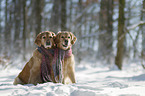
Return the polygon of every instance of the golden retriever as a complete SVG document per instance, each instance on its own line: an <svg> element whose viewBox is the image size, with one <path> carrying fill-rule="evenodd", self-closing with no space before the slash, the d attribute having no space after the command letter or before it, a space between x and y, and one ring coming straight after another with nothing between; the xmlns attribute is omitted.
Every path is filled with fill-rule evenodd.
<svg viewBox="0 0 145 96"><path fill-rule="evenodd" d="M65 31L61 31L63 32L58 32L58 33L55 38L55 43L57 47L58 48L59 48L65 51L66 56L64 58L62 62L63 62L62 67L63 65L63 72L62 70L63 74L63 78L62 82L63 84L67 84L76 83L75 76L75 66L74 55L72 53L71 49L72 45L76 42L77 39L73 33Z"/></svg>
<svg viewBox="0 0 145 96"><path fill-rule="evenodd" d="M42 78L41 80L40 68L42 61L42 55L39 51L38 48L36 48L33 53L33 55L30 59L26 64L23 69L15 79L13 84L15 85L18 84L32 84L36 85L38 83L43 83ZM36 38L35 43L37 45L40 47L43 46L45 50L46 49L52 49L54 46L54 38L53 38L55 35L55 33L49 31L46 31L39 33ZM51 64L53 57L50 56L49 59L51 61L49 61ZM54 81L56 80L52 79L52 82L56 82ZM55 77L51 77L53 78Z"/></svg>

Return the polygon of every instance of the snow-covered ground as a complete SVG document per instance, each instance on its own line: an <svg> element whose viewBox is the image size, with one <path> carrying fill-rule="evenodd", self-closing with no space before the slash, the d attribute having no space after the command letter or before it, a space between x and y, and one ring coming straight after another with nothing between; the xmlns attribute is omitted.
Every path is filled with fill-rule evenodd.
<svg viewBox="0 0 145 96"><path fill-rule="evenodd" d="M145 96L145 73L141 66L142 65L134 64L136 63L133 64L124 66L122 71L116 70L110 70L108 66L102 65L94 67L92 67L85 65L81 66L80 64L76 69L76 73L77 83L68 85L58 84L49 83L39 84L37 86L31 85L14 85L12 84L14 79L21 70L15 67L9 68L7 68L3 70L1 68L0 73L0 96Z"/></svg>

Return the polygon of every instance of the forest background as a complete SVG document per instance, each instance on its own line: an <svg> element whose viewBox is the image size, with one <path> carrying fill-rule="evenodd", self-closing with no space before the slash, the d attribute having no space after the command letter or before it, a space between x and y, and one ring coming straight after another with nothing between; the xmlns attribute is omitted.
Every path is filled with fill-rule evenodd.
<svg viewBox="0 0 145 96"><path fill-rule="evenodd" d="M95 66L99 63L102 64L106 64L109 66L116 65L121 70L124 63L128 62L133 62L138 61L143 66L143 60L145 57L145 0L0 0L0 63L4 66L12 65L15 66L19 66L14 64L15 59L20 59L20 61L28 61L33 51L37 47L34 43L35 38L37 34L43 31L47 31L47 30L55 32L57 34L58 31L64 31L64 30L72 32L76 35L77 39L76 43L73 47L73 52L75 56L76 61L76 65L79 65L82 61L89 62L90 66Z"/></svg>

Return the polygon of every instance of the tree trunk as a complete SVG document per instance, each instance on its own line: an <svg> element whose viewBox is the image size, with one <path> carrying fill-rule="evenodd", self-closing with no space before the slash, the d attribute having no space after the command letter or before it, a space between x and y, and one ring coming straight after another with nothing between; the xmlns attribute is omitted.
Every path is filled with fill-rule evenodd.
<svg viewBox="0 0 145 96"><path fill-rule="evenodd" d="M82 48L82 43L78 43L83 41L82 40L81 38L78 38L77 42L78 40L79 42L75 44L73 49L74 51L74 55L78 56L77 57L76 59L78 63L80 63L82 59L82 57L80 55L80 50L78 50L76 49ZM77 29L76 27L75 33L77 37L81 37L82 35L82 28L81 30L82 26L82 17L80 20L79 18L77 22L81 24L77 25ZM82 2L83 4L82 0L79 0L78 3L78 9L77 13L81 13L83 9Z"/></svg>
<svg viewBox="0 0 145 96"><path fill-rule="evenodd" d="M36 18L35 22L36 20L35 25L36 23L35 29L36 35L40 33L41 31L41 26L42 22L41 24L42 20L42 14L41 16L44 6L44 0L36 0L35 3L35 14Z"/></svg>
<svg viewBox="0 0 145 96"><path fill-rule="evenodd" d="M26 60L25 56L26 54L25 55L26 51L26 39L27 25L27 9L26 4L27 0L23 0L23 59Z"/></svg>
<svg viewBox="0 0 145 96"><path fill-rule="evenodd" d="M2 50L2 33L1 20L2 20L1 17L2 19L1 14L1 0L0 3L0 35L1 33L0 38L0 46L1 44L0 49ZM1 54L2 51L0 53Z"/></svg>
<svg viewBox="0 0 145 96"><path fill-rule="evenodd" d="M54 32L57 33L59 31L66 31L67 30L66 25L67 21L66 6L66 0L58 0L56 1L54 0L53 5L51 16L49 24L49 29Z"/></svg>
<svg viewBox="0 0 145 96"><path fill-rule="evenodd" d="M5 0L5 5L6 3L5 8L5 28L7 25L7 12L8 0Z"/></svg>
<svg viewBox="0 0 145 96"><path fill-rule="evenodd" d="M58 1L54 0L53 2L53 6L51 14L51 17L49 23L49 27L50 31L52 31L56 33L61 30L60 29L60 27L59 29L60 23L60 11L59 10L61 6L60 5L60 0L56 0Z"/></svg>
<svg viewBox="0 0 145 96"><path fill-rule="evenodd" d="M100 19L99 24L99 32L100 30L99 37L99 41L98 56L99 58L104 57L102 58L109 59L110 56L111 58L112 52L113 36L112 37L113 27L113 0L101 0L100 12L100 16L99 19L100 17L99 21Z"/></svg>
<svg viewBox="0 0 145 96"><path fill-rule="evenodd" d="M66 25L67 21L66 7L66 0L61 0L61 23L60 21L61 25L60 23L61 29L61 31L67 31Z"/></svg>
<svg viewBox="0 0 145 96"><path fill-rule="evenodd" d="M21 4L22 4L20 0L16 0L14 1L15 5L15 11L14 9L15 15L15 21L14 19L15 25L15 38L14 42L17 43L19 39L20 30L21 20Z"/></svg>
<svg viewBox="0 0 145 96"><path fill-rule="evenodd" d="M10 50L11 41L10 38L11 31L9 29L8 16L9 16L8 11L9 11L8 8L9 5L8 0L5 0L5 20L4 33L4 39L5 43L4 41L5 50L4 48L5 52L4 51L5 55L9 55L9 52L6 50Z"/></svg>
<svg viewBox="0 0 145 96"><path fill-rule="evenodd" d="M22 12L21 14L22 10L21 12L22 7L21 4L22 6L21 0L15 0L13 1L14 3L15 9L14 10L15 14L14 12L15 19L14 17L14 27L15 31L14 40L14 46L17 46L14 51L17 53L20 53L21 50L18 49L21 47L20 39L20 35L21 29L20 30L21 26Z"/></svg>
<svg viewBox="0 0 145 96"><path fill-rule="evenodd" d="M143 25L141 26L142 36L142 52L141 53L142 57L145 57L145 25ZM143 0L143 3L141 15L141 21L144 21L145 23L145 0Z"/></svg>
<svg viewBox="0 0 145 96"><path fill-rule="evenodd" d="M125 21L124 14L125 0L119 0L119 12L118 27L118 37L117 50L117 54L115 58L115 63L120 70L122 69L123 56L124 44L125 36L123 36L124 34L124 23Z"/></svg>
<svg viewBox="0 0 145 96"><path fill-rule="evenodd" d="M7 13L8 0L5 0L5 29L4 33L5 41L6 45L7 45L8 41L8 33L9 35L7 28L7 15L8 11ZM4 46L6 47L8 46L6 46Z"/></svg>
<svg viewBox="0 0 145 96"><path fill-rule="evenodd" d="M1 24L2 20L1 13L2 8L1 7L1 0L0 3L0 34L3 34L2 33L2 29ZM0 36L0 40L1 40L1 35ZM2 42L0 42L0 43L1 43Z"/></svg>
<svg viewBox="0 0 145 96"><path fill-rule="evenodd" d="M127 12L125 14L127 17L125 23L126 25L124 26L130 26L131 24L130 20L131 22L132 13L131 12L132 8L131 3L133 1L129 0L128 1L127 3L126 1ZM127 38L125 36L124 45L124 51L125 57L129 58L130 56L130 50L131 52L130 46L130 42L128 47L127 45Z"/></svg>

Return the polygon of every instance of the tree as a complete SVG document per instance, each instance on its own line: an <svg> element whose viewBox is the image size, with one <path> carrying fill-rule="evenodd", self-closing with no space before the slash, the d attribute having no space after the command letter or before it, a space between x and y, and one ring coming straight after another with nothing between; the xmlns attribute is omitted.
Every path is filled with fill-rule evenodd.
<svg viewBox="0 0 145 96"><path fill-rule="evenodd" d="M2 11L1 4L1 0L0 2L0 35L1 33L2 35L2 31L1 22L2 22L1 17L2 19L1 14L1 9ZM0 40L1 40L1 35L0 36ZM2 42L0 42L0 43L1 43Z"/></svg>
<svg viewBox="0 0 145 96"><path fill-rule="evenodd" d="M36 23L35 28L36 35L40 33L41 31L41 26L42 22L41 24L42 20L42 14L44 6L44 0L35 0L34 2L35 16L35 25Z"/></svg>
<svg viewBox="0 0 145 96"><path fill-rule="evenodd" d="M115 58L115 63L117 67L121 70L122 68L123 57L124 45L125 36L124 35L125 31L124 33L124 25L125 21L124 12L125 4L125 0L119 0L119 11L118 26L118 36L117 41L118 39L117 48L117 54Z"/></svg>
<svg viewBox="0 0 145 96"><path fill-rule="evenodd" d="M59 12L60 6L60 0L54 0L53 3L53 7L51 13L51 17L49 22L49 26L48 26L50 31L52 31L56 33L59 31L60 21L59 17L60 19L60 10Z"/></svg>
<svg viewBox="0 0 145 96"><path fill-rule="evenodd" d="M67 30L66 25L67 21L66 8L66 0L61 0L61 23L60 21L61 25L60 23L61 29L62 31L66 31Z"/></svg>
<svg viewBox="0 0 145 96"><path fill-rule="evenodd" d="M99 21L99 42L98 55L99 59L100 57L104 57L104 58L109 60L109 57L111 57L112 53L113 35L112 37L113 27L113 0L101 0L100 12Z"/></svg>
<svg viewBox="0 0 145 96"><path fill-rule="evenodd" d="M66 25L67 21L67 17L66 10L67 12L66 7L66 0L56 0L58 1L54 0L53 3L53 7L51 13L51 17L49 23L49 29L54 32L57 33L59 31L63 31L67 30Z"/></svg>
<svg viewBox="0 0 145 96"><path fill-rule="evenodd" d="M19 37L21 30L20 31L21 21L22 16L21 11L22 8L21 5L22 7L21 3L22 5L21 0L15 0L13 1L14 3L14 7L15 5L14 12L14 16L15 16L14 20L14 24L15 28L14 27L15 31L15 35L14 38L15 36L14 40L15 46L19 47L18 46L20 47L18 42L19 42L20 37L19 39ZM17 50L17 49L16 48L16 50Z"/></svg>
<svg viewBox="0 0 145 96"><path fill-rule="evenodd" d="M130 20L131 22L132 13L131 15L132 11L132 7L131 4L132 0L128 0L126 3L127 12L125 14L126 18L127 16L125 23L126 25L124 26L130 26L131 24ZM125 57L129 58L130 51L130 47L127 46L127 38L125 36L124 47L124 51ZM126 34L126 36L127 36L127 35Z"/></svg>
<svg viewBox="0 0 145 96"><path fill-rule="evenodd" d="M0 2L0 35L1 33L0 37L0 41L2 41L2 32L1 21L2 23L1 17L2 19L1 14L1 9L2 11L1 6L1 0ZM0 42L0 46L1 44L0 48L2 51L2 42Z"/></svg>
<svg viewBox="0 0 145 96"><path fill-rule="evenodd" d="M144 39L145 35L145 25L143 25L141 26L142 38L142 53L141 51L142 58L145 57L145 37ZM143 4L142 2L143 6L142 4L141 17L141 21L144 21L145 23L145 0L143 0Z"/></svg>
<svg viewBox="0 0 145 96"><path fill-rule="evenodd" d="M26 4L27 0L23 0L23 56L24 60L26 60L25 56L26 46L26 39L27 25L27 8Z"/></svg>
<svg viewBox="0 0 145 96"><path fill-rule="evenodd" d="M74 55L78 56L76 59L77 62L80 63L82 57L80 55L80 50L78 50L76 49L82 48L82 43L77 43L74 45L73 52L74 50ZM80 18L77 20L77 23L80 23L79 26L75 26L77 27L75 31L75 33L77 37L81 37L82 35L82 21L83 23L82 18L84 17ZM79 13L81 13L83 9L82 2L83 4L82 0L79 0L78 3L78 10L76 14ZM79 38L76 40L82 42L82 40L83 39ZM71 10L72 12L72 9Z"/></svg>
<svg viewBox="0 0 145 96"><path fill-rule="evenodd" d="M8 28L8 24L7 21L8 23L7 18L8 14L7 16L8 11L7 13L8 0L5 0L5 29L4 33L5 41L5 45L9 45L7 46L6 47L7 51L8 49L7 48L10 47L8 41L9 43L9 38L7 37L11 36L7 34L9 34Z"/></svg>

